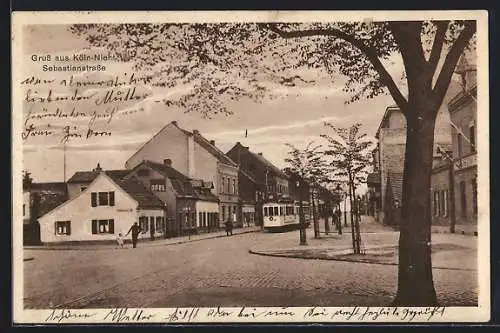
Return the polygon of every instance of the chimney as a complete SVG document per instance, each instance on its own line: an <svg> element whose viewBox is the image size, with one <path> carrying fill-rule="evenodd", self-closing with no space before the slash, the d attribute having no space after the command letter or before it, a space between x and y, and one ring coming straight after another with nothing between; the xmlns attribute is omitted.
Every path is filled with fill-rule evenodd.
<svg viewBox="0 0 500 333"><path fill-rule="evenodd" d="M210 144L214 146L215 146L215 140L210 140Z"/></svg>
<svg viewBox="0 0 500 333"><path fill-rule="evenodd" d="M177 121L172 121L171 124L175 125L176 127L177 125Z"/></svg>
<svg viewBox="0 0 500 333"><path fill-rule="evenodd" d="M167 166L171 167L172 165L172 160L170 159L164 159L163 162L164 165Z"/></svg>
<svg viewBox="0 0 500 333"><path fill-rule="evenodd" d="M100 167L100 163L97 163L97 167L92 171L99 172L103 171L102 170L101 165Z"/></svg>

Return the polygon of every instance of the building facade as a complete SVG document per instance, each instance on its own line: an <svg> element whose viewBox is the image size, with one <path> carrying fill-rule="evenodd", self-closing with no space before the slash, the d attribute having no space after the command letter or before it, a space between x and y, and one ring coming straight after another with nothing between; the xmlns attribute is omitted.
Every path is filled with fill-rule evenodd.
<svg viewBox="0 0 500 333"><path fill-rule="evenodd" d="M211 192L219 198L219 225L229 219L235 221L238 203L238 167L233 161L215 146L215 142L205 139L198 130L188 131L179 127L175 120L164 127L147 142L126 161L125 165L126 169L132 169L143 161L147 160L161 164L164 160L169 159L175 169L184 174L191 179L199 179L211 184Z"/></svg>
<svg viewBox="0 0 500 333"><path fill-rule="evenodd" d="M165 204L166 210L166 237L174 237L191 233L206 232L218 230L218 226L219 202L217 197L211 193L212 183L199 180L193 180L173 168L170 160L166 159L163 164L145 160L139 164L129 172L125 179L134 179L140 182L153 193Z"/></svg>
<svg viewBox="0 0 500 333"><path fill-rule="evenodd" d="M389 225L399 226L400 216L400 210L402 202L402 187L406 142L406 120L404 115L397 106L389 106L386 110L375 136L377 140L374 159L378 162L374 169L375 174L370 177L372 192L372 197L375 201L374 206L381 208L377 214L379 221ZM437 155L439 146L450 146L451 142L450 115L445 105L438 112L434 135L434 154ZM456 85L450 84L450 88L447 95L446 100L449 100L451 93L456 90Z"/></svg>
<svg viewBox="0 0 500 333"><path fill-rule="evenodd" d="M82 191L76 196L39 218L41 239L42 243L96 241L114 241L119 233L125 235L135 222L140 222L142 231L138 238L145 238L161 236L164 230L164 204L141 184L132 180L122 181L115 181L104 172L100 172L98 176Z"/></svg>
<svg viewBox="0 0 500 333"><path fill-rule="evenodd" d="M477 232L477 217L478 213L477 200L477 103L477 93L476 70L474 59L467 55L463 55L455 72L461 76L462 88L447 104L450 114L450 126L452 134L452 142L451 151L445 151L441 154L442 162L433 169L433 187L432 191L433 215L433 224L449 226L451 231L472 231Z"/></svg>
<svg viewBox="0 0 500 333"><path fill-rule="evenodd" d="M255 198L254 218L257 225L262 225L263 221L262 210L262 204L267 200L277 200L290 197L289 184L288 177L278 168L270 162L260 153L253 153L248 147L244 146L238 141L226 154L238 165L239 169L244 172L240 174L241 184L246 187L243 189L244 197L242 197L242 204L241 209L243 214L243 205L246 200L246 211L250 214L252 209L248 203L254 201L249 198Z"/></svg>

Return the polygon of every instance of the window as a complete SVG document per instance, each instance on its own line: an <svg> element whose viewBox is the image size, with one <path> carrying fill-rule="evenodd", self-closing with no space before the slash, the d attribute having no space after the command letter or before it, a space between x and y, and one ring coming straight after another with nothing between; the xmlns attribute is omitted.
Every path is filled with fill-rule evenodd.
<svg viewBox="0 0 500 333"><path fill-rule="evenodd" d="M233 190L232 194L237 194L236 185L236 181L234 178L232 181L232 186Z"/></svg>
<svg viewBox="0 0 500 333"><path fill-rule="evenodd" d="M224 193L224 177L221 177L221 180L220 185L221 183L220 189L220 193Z"/></svg>
<svg viewBox="0 0 500 333"><path fill-rule="evenodd" d="M152 216L150 218L150 225L153 230L152 231L156 230L155 225L155 218L156 217Z"/></svg>
<svg viewBox="0 0 500 333"><path fill-rule="evenodd" d="M231 179L227 178L227 189L226 193L229 193L227 194L231 193L230 190L230 180Z"/></svg>
<svg viewBox="0 0 500 333"><path fill-rule="evenodd" d="M207 225L207 214L205 211L203 214L203 227L206 227Z"/></svg>
<svg viewBox="0 0 500 333"><path fill-rule="evenodd" d="M109 201L108 198L108 193L106 192L99 192L98 195L99 202L99 206L108 206Z"/></svg>
<svg viewBox="0 0 500 333"><path fill-rule="evenodd" d="M460 197L461 211L461 215L462 217L466 217L466 213L467 209L466 208L466 186L465 181L461 181L460 184Z"/></svg>
<svg viewBox="0 0 500 333"><path fill-rule="evenodd" d="M157 216L156 219L156 223L155 228L156 226L156 231L160 233L164 233L163 232L165 226L164 221L164 217L161 216Z"/></svg>
<svg viewBox="0 0 500 333"><path fill-rule="evenodd" d="M23 218L25 215L25 209L26 205L24 203L23 205Z"/></svg>
<svg viewBox="0 0 500 333"><path fill-rule="evenodd" d="M102 220L92 220L92 234L114 234L114 220L112 219L106 219Z"/></svg>
<svg viewBox="0 0 500 333"><path fill-rule="evenodd" d="M71 233L71 222L69 221L56 221L55 224L55 234L58 235L70 235Z"/></svg>
<svg viewBox="0 0 500 333"><path fill-rule="evenodd" d="M226 211L225 213L226 207L224 206L222 206L222 220L225 221L225 219L226 213L225 215Z"/></svg>
<svg viewBox="0 0 500 333"><path fill-rule="evenodd" d="M448 215L448 190L444 190L443 193L443 217L447 217Z"/></svg>
<svg viewBox="0 0 500 333"><path fill-rule="evenodd" d="M434 191L433 204L433 214L434 216L438 216L439 212L439 207L438 209L439 201L439 195L438 191Z"/></svg>
<svg viewBox="0 0 500 333"><path fill-rule="evenodd" d="M473 213L476 214L477 214L478 207L477 204L477 179L474 178L472 181L472 187L473 205Z"/></svg>
<svg viewBox="0 0 500 333"><path fill-rule="evenodd" d="M101 206L114 206L115 204L115 199L114 192L92 192L91 195L91 205L92 207Z"/></svg>
<svg viewBox="0 0 500 333"><path fill-rule="evenodd" d="M475 128L474 124L473 124L469 126L469 138L471 146L471 151L474 152L476 151Z"/></svg>
<svg viewBox="0 0 500 333"><path fill-rule="evenodd" d="M142 233L146 233L149 229L148 217L144 216L140 216L142 217L139 217L139 225Z"/></svg>
<svg viewBox="0 0 500 333"><path fill-rule="evenodd" d="M280 208L279 206L279 215L282 216L284 215L283 209L282 205Z"/></svg>
<svg viewBox="0 0 500 333"><path fill-rule="evenodd" d="M166 184L164 179L154 179L150 181L151 192L152 191L161 192L165 192L166 190Z"/></svg>
<svg viewBox="0 0 500 333"><path fill-rule="evenodd" d="M457 149L458 157L461 157L462 155L462 136L459 132L457 135Z"/></svg>
<svg viewBox="0 0 500 333"><path fill-rule="evenodd" d="M277 216L278 216L278 208L276 205L274 208L274 215Z"/></svg>
<svg viewBox="0 0 500 333"><path fill-rule="evenodd" d="M264 216L268 216L268 208L266 207L264 207Z"/></svg>
<svg viewBox="0 0 500 333"><path fill-rule="evenodd" d="M202 225L203 213L201 212L199 212L198 221L200 228Z"/></svg>
<svg viewBox="0 0 500 333"><path fill-rule="evenodd" d="M268 216L274 216L274 211L273 207L268 207Z"/></svg>

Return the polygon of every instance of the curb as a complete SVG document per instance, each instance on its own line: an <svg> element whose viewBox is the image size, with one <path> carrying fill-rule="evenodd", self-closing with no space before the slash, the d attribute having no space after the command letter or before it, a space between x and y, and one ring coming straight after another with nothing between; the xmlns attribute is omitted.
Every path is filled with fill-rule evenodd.
<svg viewBox="0 0 500 333"><path fill-rule="evenodd" d="M249 249L249 253L251 254L270 257L275 257L296 259L309 260L335 261L347 262L354 263L373 265L398 266L398 263L371 262L357 260L344 258L328 258L308 257L304 257L297 255L287 255L259 252ZM451 270L470 271L477 271L476 269L447 267L433 266L433 269Z"/></svg>
<svg viewBox="0 0 500 333"><path fill-rule="evenodd" d="M100 250L102 251L107 250L111 250L116 248L116 246L109 246L105 245L84 247L80 245L75 247L67 246L65 247L49 246L23 247L24 250L53 250L57 251L62 250L84 251L93 250ZM216 235L209 237L202 238L196 239L189 239L167 243L159 244L149 244L145 246L142 246L142 248L149 247L168 246L201 241L205 240L212 239L227 237L224 233L220 235ZM259 229L257 230L253 230L236 233L232 235L235 236L251 233L258 232L262 231Z"/></svg>

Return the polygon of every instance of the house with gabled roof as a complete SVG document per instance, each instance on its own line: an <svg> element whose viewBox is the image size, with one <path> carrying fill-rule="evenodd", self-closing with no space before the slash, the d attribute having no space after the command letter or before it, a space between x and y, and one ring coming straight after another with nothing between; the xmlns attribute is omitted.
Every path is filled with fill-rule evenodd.
<svg viewBox="0 0 500 333"><path fill-rule="evenodd" d="M114 241L119 233L126 234L130 227L136 222L140 222L142 231L138 238L157 237L164 234L165 226L165 206L163 202L139 182L132 179L122 180L114 179L105 172L101 171L91 182L87 187L76 196L56 207L38 219L40 226L40 235L42 243Z"/></svg>
<svg viewBox="0 0 500 333"><path fill-rule="evenodd" d="M205 232L218 230L219 225L218 221L219 205L218 197L214 195L211 191L213 184L202 180L191 179L182 173L173 168L169 159L166 159L162 164L147 160L143 161L132 169L124 179L134 179L140 182L165 203L166 207L167 225L167 236L172 237L192 233Z"/></svg>
<svg viewBox="0 0 500 333"><path fill-rule="evenodd" d="M211 192L219 198L219 224L223 221L230 219L236 222L238 199L238 165L215 146L215 141L209 140L202 136L198 130L189 131L180 127L176 121L172 121L155 134L152 138L140 147L125 163L125 167L130 170L134 168L145 160L147 160L161 164L167 159L171 161L171 166L191 179L196 179L213 184Z"/></svg>
<svg viewBox="0 0 500 333"><path fill-rule="evenodd" d="M281 170L264 157L262 153L255 153L250 150L249 147L244 146L238 141L226 154L237 163L239 167L249 174L259 182L265 184L265 199L278 198L285 196L290 196L288 178L288 176Z"/></svg>

